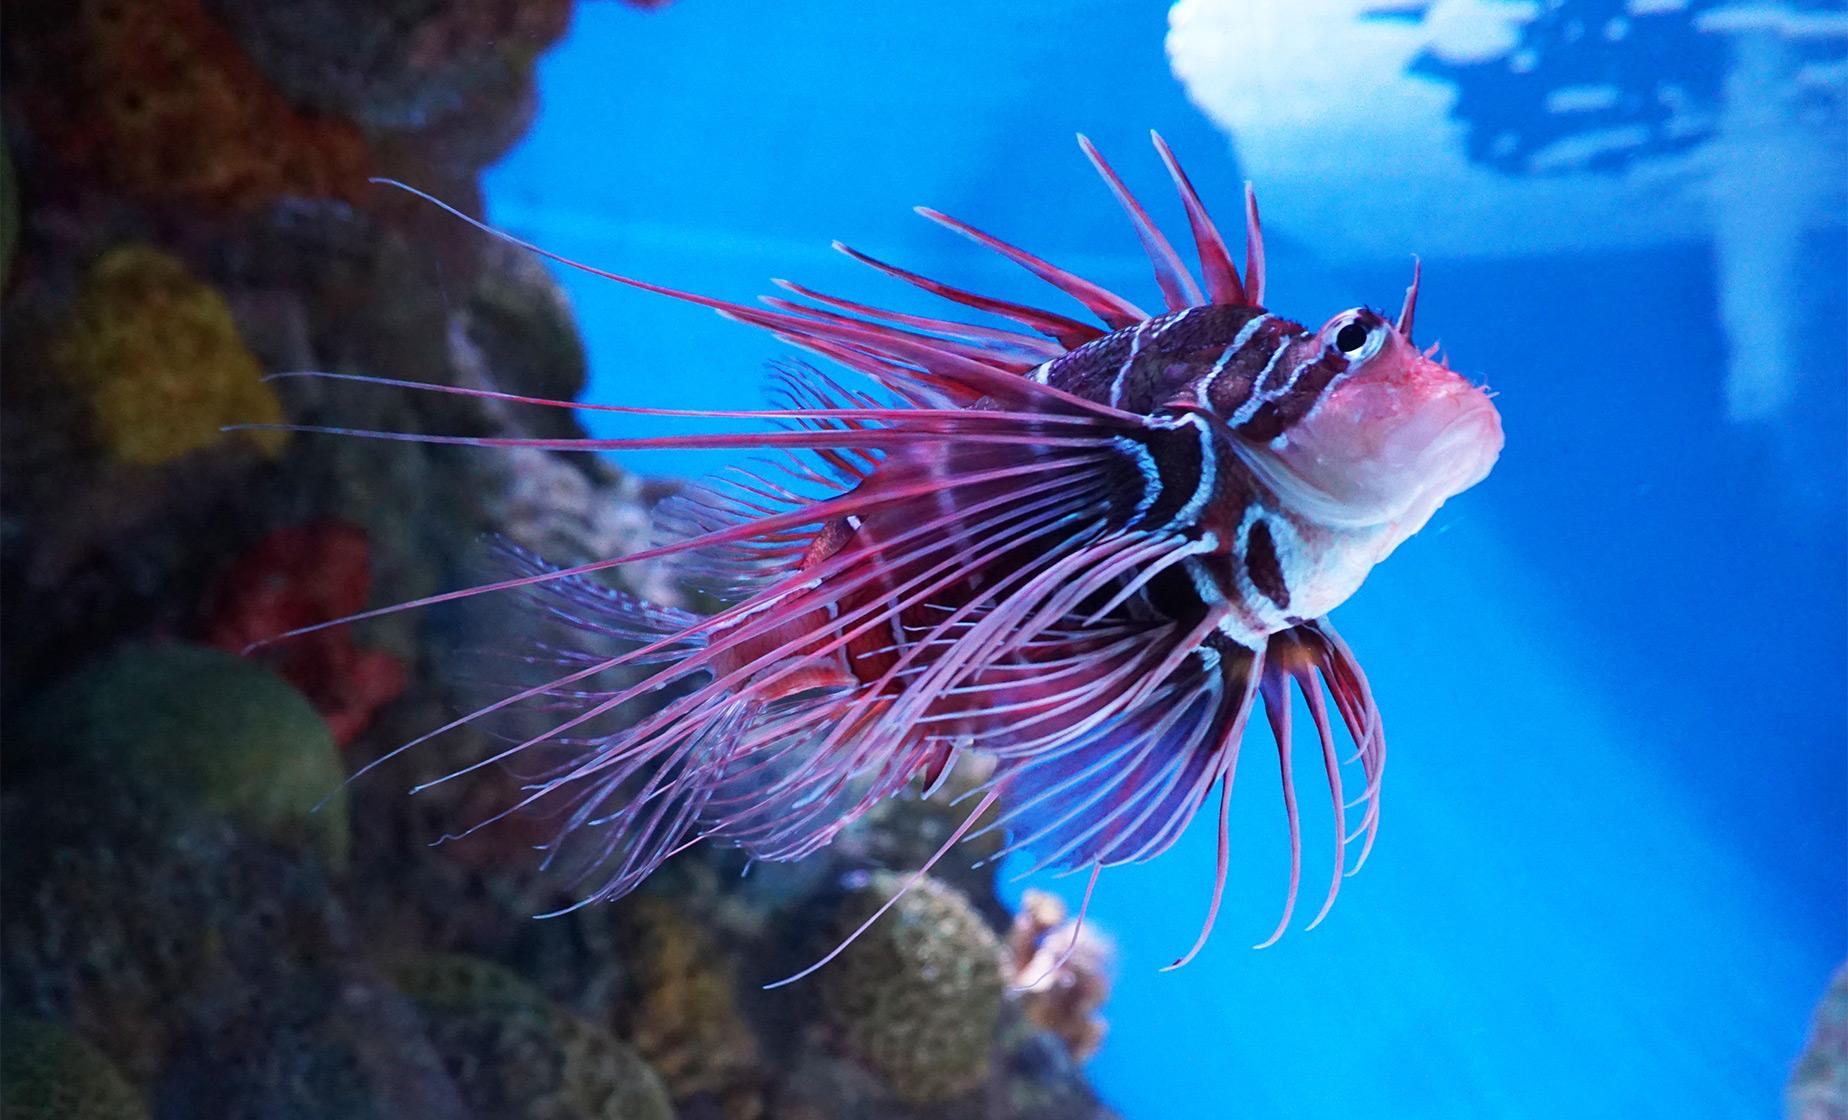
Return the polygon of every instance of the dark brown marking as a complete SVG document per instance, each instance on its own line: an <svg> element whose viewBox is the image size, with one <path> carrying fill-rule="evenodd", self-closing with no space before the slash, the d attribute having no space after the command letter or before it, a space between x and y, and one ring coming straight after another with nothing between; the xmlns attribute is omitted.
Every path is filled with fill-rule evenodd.
<svg viewBox="0 0 1848 1120"><path fill-rule="evenodd" d="M1191 424L1174 428L1151 431L1141 437L1155 464L1159 478L1159 488L1154 502L1143 516L1142 524L1151 527L1166 526L1189 502L1199 487L1205 465L1202 454L1199 429Z"/></svg>
<svg viewBox="0 0 1848 1120"><path fill-rule="evenodd" d="M1266 522L1261 518L1254 521L1247 532L1245 540L1245 563L1247 572L1255 588L1280 609L1288 609L1290 593L1272 535Z"/></svg>

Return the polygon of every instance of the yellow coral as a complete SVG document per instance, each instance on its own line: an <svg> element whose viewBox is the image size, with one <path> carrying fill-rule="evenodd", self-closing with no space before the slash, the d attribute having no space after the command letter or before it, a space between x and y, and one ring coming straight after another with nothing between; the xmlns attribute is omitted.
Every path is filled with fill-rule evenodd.
<svg viewBox="0 0 1848 1120"><path fill-rule="evenodd" d="M218 441L225 423L279 423L283 412L272 390L262 380L262 368L241 338L224 296L192 275L183 263L147 245L127 245L110 250L92 264L68 320L52 346L52 358L87 398L94 435L109 458L130 464L159 465ZM267 454L275 455L283 444L284 432L247 433Z"/></svg>

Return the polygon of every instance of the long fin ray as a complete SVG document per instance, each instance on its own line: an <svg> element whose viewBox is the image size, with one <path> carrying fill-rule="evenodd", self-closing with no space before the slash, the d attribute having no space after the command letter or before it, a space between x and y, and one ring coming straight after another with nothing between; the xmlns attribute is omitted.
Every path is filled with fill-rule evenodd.
<svg viewBox="0 0 1848 1120"><path fill-rule="evenodd" d="M1153 142L1180 195L1192 232L1206 285L1206 294L1212 303L1236 306L1250 305L1256 301L1247 298L1247 290L1231 260L1227 246L1212 220L1198 194L1165 141L1158 133L1150 132Z"/></svg>
<svg viewBox="0 0 1848 1120"><path fill-rule="evenodd" d="M1146 211L1087 137L1080 133L1078 140L1081 148L1105 182L1131 221L1154 270L1157 283L1163 294L1170 312L1204 303L1204 296L1168 240L1150 218Z"/></svg>
<svg viewBox="0 0 1848 1120"><path fill-rule="evenodd" d="M831 247L860 263L955 303L1019 322L1054 340L1067 350L1075 349L1103 335L1104 331L1094 326L1054 313L965 291L880 260L836 240Z"/></svg>
<svg viewBox="0 0 1848 1120"><path fill-rule="evenodd" d="M1113 330L1128 327L1151 317L1142 309L1096 284L1050 264L1042 259L982 231L960 220L928 207L917 207L916 213L1008 258L1083 304Z"/></svg>
<svg viewBox="0 0 1848 1120"><path fill-rule="evenodd" d="M426 192L393 179L378 178L370 181L413 194L489 235L562 265L628 286L712 309L726 316L767 329L807 347L808 340L865 345L977 393L1010 400L1031 399L1057 402L1069 408L1119 420L1136 420L1134 416L955 354L905 339L871 324L855 327L770 311L633 278L568 258L481 221ZM1102 301L1098 305L1119 307L1118 315L1134 311L1136 319L1146 317L1129 304L1075 278L1069 278ZM1067 276L1032 258L1043 268L1062 277Z"/></svg>

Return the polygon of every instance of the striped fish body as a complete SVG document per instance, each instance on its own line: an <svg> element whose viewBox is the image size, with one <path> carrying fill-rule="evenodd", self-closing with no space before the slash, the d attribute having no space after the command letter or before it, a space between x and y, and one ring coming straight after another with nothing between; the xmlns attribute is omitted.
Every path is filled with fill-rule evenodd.
<svg viewBox="0 0 1848 1120"><path fill-rule="evenodd" d="M1051 386L1162 421L1164 426L1121 445L1137 461L1142 484L1136 495L1135 527L1189 533L1211 545L1203 554L1164 576L1147 592L1150 603L1170 610L1228 604L1232 613L1219 629L1245 646L1258 647L1269 634L1302 622L1304 614L1291 610L1291 590L1277 538L1333 544L1313 526L1291 523L1281 500L1241 461L1235 438L1269 442L1303 414L1346 363L1318 345L1312 332L1254 306L1208 306L1178 310L1114 332L1050 363L1034 374ZM1336 605L1328 602L1306 612L1312 618ZM1195 408L1224 422L1209 423Z"/></svg>
<svg viewBox="0 0 1848 1120"><path fill-rule="evenodd" d="M1445 500L1485 476L1501 447L1500 421L1486 394L1410 343L1417 275L1396 321L1357 307L1311 329L1265 309L1262 240L1248 187L1244 275L1172 155L1156 138L1189 219L1202 277L1198 281L1107 164L1082 142L1146 248L1167 308L1152 316L1119 296L932 210L924 215L1010 258L1081 303L1099 323L978 295L841 248L881 272L1009 324L1003 328L887 311L778 281L793 296L746 306L589 269L622 283L707 306L800 346L871 382L852 388L807 365L782 369L768 410L688 413L613 405L581 406L607 412L761 419L781 430L637 439L556 441L366 433L384 438L577 450L732 447L787 452L780 467L735 471L662 504L657 547L564 570L517 553L514 577L386 610L501 590L531 595L548 614L626 651L548 653L560 676L514 692L448 726L527 706L558 714L549 730L498 754L497 761L549 743L572 746L523 803L566 804L555 848L589 846L587 901L625 894L671 854L699 840L736 846L761 859L799 859L921 775L931 785L970 747L996 759L959 839L985 811L1038 866L1091 871L1159 855L1218 789L1220 854L1206 929L1225 885L1228 794L1248 719L1262 707L1277 750L1290 835L1289 890L1276 938L1289 923L1301 870L1290 722L1300 695L1326 775L1336 836L1326 915L1357 840L1363 861L1376 829L1385 740L1365 675L1324 617ZM596 572L645 559L666 560L725 605L709 615L653 606L592 582ZM1352 742L1363 814L1351 834L1337 726ZM590 735L580 729L629 709L645 709L619 731ZM435 390L570 407L486 390ZM646 666L642 681L598 682Z"/></svg>

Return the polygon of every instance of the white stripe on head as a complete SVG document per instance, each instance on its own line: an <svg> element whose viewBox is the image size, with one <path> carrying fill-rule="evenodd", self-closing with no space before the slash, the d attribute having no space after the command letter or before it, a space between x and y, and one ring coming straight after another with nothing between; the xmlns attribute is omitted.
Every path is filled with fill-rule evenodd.
<svg viewBox="0 0 1848 1120"><path fill-rule="evenodd" d="M1141 348L1146 330L1151 320L1144 320L1131 330L1129 354L1119 368L1118 372L1111 384L1108 403L1113 407L1120 407L1125 381Z"/></svg>
<svg viewBox="0 0 1848 1120"><path fill-rule="evenodd" d="M1279 341L1264 367L1254 379L1246 399L1228 420L1228 425L1235 428L1249 421L1258 409L1272 398L1262 392L1264 385L1291 344L1302 336L1285 335ZM1302 368L1300 364L1292 374L1292 382ZM1303 364L1316 360L1314 355Z"/></svg>
<svg viewBox="0 0 1848 1120"><path fill-rule="evenodd" d="M1268 312L1254 317L1243 326L1232 342L1221 354L1196 390L1196 402L1202 406L1208 406L1211 387L1227 366L1244 348L1261 327L1273 317Z"/></svg>
<svg viewBox="0 0 1848 1120"><path fill-rule="evenodd" d="M1324 356L1322 351L1318 350L1312 352L1310 357L1295 367L1286 381L1275 390L1267 395L1269 400L1276 401L1287 395L1297 382L1304 371L1318 361Z"/></svg>
<svg viewBox="0 0 1848 1120"><path fill-rule="evenodd" d="M1153 332L1152 340L1158 339L1169 330L1176 326L1203 309L1199 307L1189 307L1166 318L1162 325Z"/></svg>
<svg viewBox="0 0 1848 1120"><path fill-rule="evenodd" d="M1229 350L1236 351L1243 348L1263 325L1274 317L1266 311L1254 317L1246 323L1235 337Z"/></svg>

